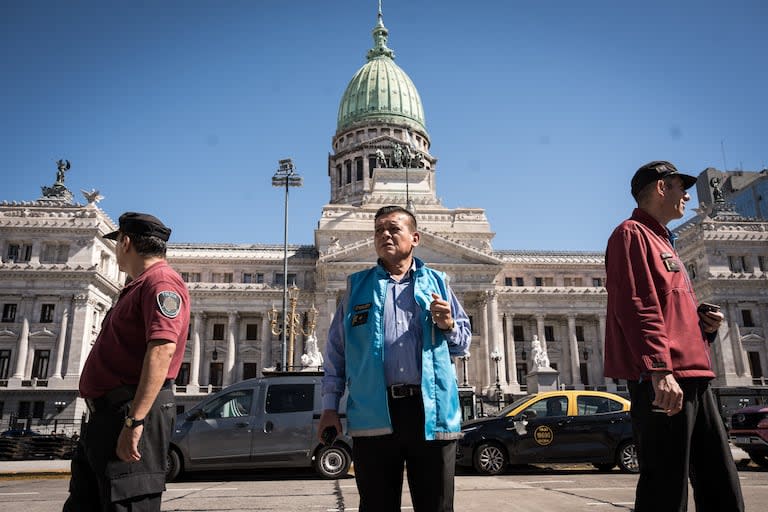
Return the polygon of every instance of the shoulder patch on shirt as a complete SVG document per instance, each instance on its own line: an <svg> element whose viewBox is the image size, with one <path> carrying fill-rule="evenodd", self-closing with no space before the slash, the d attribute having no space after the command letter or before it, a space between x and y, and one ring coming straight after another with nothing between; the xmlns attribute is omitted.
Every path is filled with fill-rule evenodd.
<svg viewBox="0 0 768 512"><path fill-rule="evenodd" d="M352 327L366 324L368 319L369 311L360 312L353 315L351 322Z"/></svg>
<svg viewBox="0 0 768 512"><path fill-rule="evenodd" d="M180 311L181 301L181 297L176 292L170 291L163 291L157 294L157 302L161 313L168 318L173 318L177 317Z"/></svg>
<svg viewBox="0 0 768 512"><path fill-rule="evenodd" d="M371 308L372 304L373 303L366 303L364 304L360 304L353 306L353 310L356 312L363 311Z"/></svg>

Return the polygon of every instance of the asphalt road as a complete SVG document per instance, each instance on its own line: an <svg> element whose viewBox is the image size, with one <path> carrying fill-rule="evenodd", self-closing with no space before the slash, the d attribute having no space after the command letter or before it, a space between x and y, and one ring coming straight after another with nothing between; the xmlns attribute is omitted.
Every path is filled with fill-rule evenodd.
<svg viewBox="0 0 768 512"><path fill-rule="evenodd" d="M479 476L471 473L460 473L456 479L455 509L459 512L487 512L509 510L542 512L631 510L637 476L617 472L601 473L586 466L530 466L510 469L505 475L490 477ZM217 511L324 512L357 511L359 499L353 478L338 480L324 480L307 471L270 470L232 473L199 473L169 484L164 497L162 511L167 512ZM0 478L0 501L2 510L30 512L58 512L67 495L68 474L59 474L46 477L27 475ZM740 478L748 512L763 512L768 501L768 472L751 465L740 470ZM405 485L402 511L412 510ZM691 499L689 509L696 510Z"/></svg>

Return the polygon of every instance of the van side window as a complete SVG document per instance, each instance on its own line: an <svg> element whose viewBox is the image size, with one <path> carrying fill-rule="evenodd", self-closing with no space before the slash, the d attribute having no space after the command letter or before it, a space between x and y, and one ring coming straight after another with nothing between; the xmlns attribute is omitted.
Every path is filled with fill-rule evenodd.
<svg viewBox="0 0 768 512"><path fill-rule="evenodd" d="M202 409L206 418L226 418L246 416L250 414L253 390L237 390L223 395L216 400L207 405Z"/></svg>
<svg viewBox="0 0 768 512"><path fill-rule="evenodd" d="M315 384L278 384L269 386L266 399L266 413L285 413L307 411L313 411L314 401L314 392Z"/></svg>

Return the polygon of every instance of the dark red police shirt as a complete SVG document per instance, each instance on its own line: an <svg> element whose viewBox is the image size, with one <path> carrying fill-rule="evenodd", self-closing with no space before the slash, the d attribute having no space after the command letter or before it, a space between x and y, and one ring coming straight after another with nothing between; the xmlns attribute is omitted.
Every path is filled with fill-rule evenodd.
<svg viewBox="0 0 768 512"><path fill-rule="evenodd" d="M176 343L176 349L168 371L167 378L175 378L182 363L190 321L190 301L187 287L179 275L163 260L153 265L124 287L117 302L105 316L100 333L85 363L80 380L80 395L85 398L96 398L119 386L138 384L148 343L152 340L169 340Z"/></svg>

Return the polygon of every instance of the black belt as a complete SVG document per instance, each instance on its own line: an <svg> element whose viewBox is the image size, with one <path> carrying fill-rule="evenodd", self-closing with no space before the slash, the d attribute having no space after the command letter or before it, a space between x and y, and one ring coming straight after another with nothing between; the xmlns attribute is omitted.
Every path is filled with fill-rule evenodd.
<svg viewBox="0 0 768 512"><path fill-rule="evenodd" d="M136 385L124 385L109 391L100 397L92 398L85 398L86 405L91 413L94 413L106 410L116 409L134 398L137 387ZM161 389L171 389L174 383L174 379L166 379L163 383Z"/></svg>
<svg viewBox="0 0 768 512"><path fill-rule="evenodd" d="M388 395L395 399L410 397L421 396L421 385L405 384L396 384L388 387Z"/></svg>

